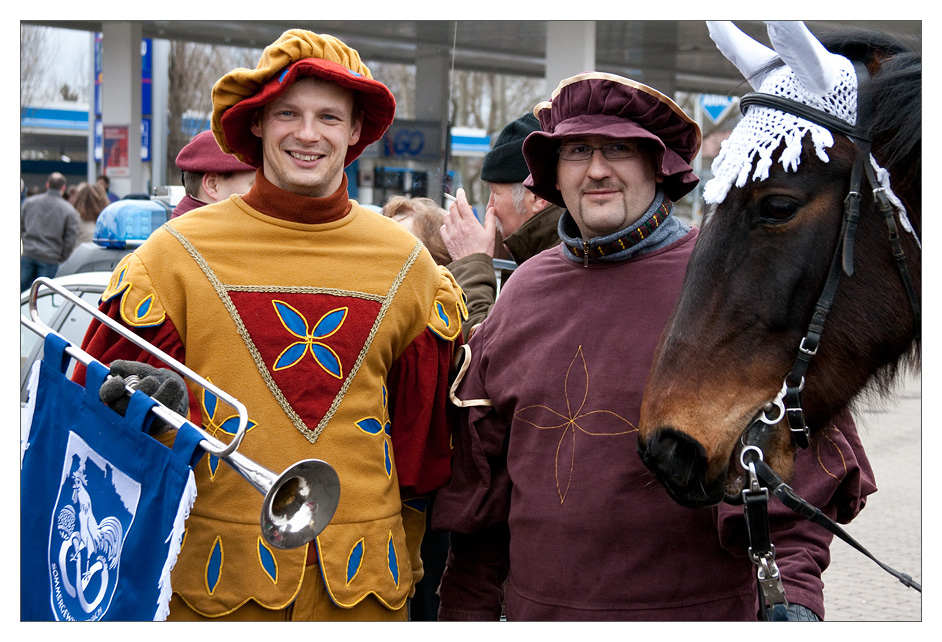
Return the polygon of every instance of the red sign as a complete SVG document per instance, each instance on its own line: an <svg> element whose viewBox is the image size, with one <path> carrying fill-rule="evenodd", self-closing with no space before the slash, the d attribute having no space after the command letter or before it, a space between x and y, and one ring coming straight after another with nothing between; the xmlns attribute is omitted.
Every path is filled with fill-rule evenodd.
<svg viewBox="0 0 942 642"><path fill-rule="evenodd" d="M129 126L103 126L103 162L104 174L109 177L130 177L129 158Z"/></svg>

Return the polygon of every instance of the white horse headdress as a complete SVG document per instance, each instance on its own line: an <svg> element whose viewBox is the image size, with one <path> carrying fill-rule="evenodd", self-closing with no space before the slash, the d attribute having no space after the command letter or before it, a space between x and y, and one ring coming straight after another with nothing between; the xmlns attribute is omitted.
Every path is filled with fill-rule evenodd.
<svg viewBox="0 0 942 642"><path fill-rule="evenodd" d="M828 52L801 22L766 23L774 50L754 40L729 22L708 22L710 35L720 50L740 71L756 91L782 97L810 106L855 126L857 111L857 78L851 61L842 56ZM803 136L810 131L816 155L824 162L829 161L825 150L834 143L832 134L825 128L794 115L759 105L752 105L729 138L725 141L712 167L713 177L704 188L704 200L709 203L721 203L732 186L742 187L749 179L755 156L760 156L751 179L764 181L774 160L771 156L784 140L785 146L779 160L785 168L794 171L798 168ZM767 65L780 57L786 64L766 71Z"/></svg>
<svg viewBox="0 0 942 642"><path fill-rule="evenodd" d="M800 21L766 22L773 50L756 41L729 22L707 22L711 37L723 55L735 65L756 91L777 96L815 108L852 125L856 125L858 83L853 63L843 56L829 52ZM722 147L711 168L713 177L704 187L703 199L707 203L720 204L732 186L741 187L749 180L765 180L774 161L772 155L784 141L784 148L778 159L786 170L796 171L799 164L803 137L810 132L815 154L824 162L830 161L825 150L834 145L833 134L824 127L795 115L772 108L753 104ZM879 166L871 154L870 161L882 186L898 212L903 228L912 233L903 205L890 188L888 172ZM779 58L786 64L770 68L770 63ZM759 158L751 172L757 154Z"/></svg>

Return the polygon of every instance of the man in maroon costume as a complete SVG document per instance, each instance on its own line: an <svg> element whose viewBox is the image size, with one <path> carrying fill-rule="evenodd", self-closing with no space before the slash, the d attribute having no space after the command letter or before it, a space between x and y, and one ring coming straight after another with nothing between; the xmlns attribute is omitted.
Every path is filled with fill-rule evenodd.
<svg viewBox="0 0 942 642"><path fill-rule="evenodd" d="M534 108L542 129L527 136L523 149L532 175L525 183L537 196L567 208L558 226L561 243L522 264L468 344L467 370L453 392L460 411L451 482L439 492L433 511L433 527L451 531L451 549L441 588L440 620L498 619L504 607L507 620L756 620L758 611L755 570L747 555L749 543L741 507L727 505L689 510L674 503L641 463L636 451L640 404L653 352L677 297L698 232L673 215L673 204L699 182L689 165L700 146L700 129L673 101L650 87L612 74L589 72L562 81L550 100ZM796 460L795 490L830 516L844 522L856 515L876 486L849 413L827 428ZM829 563L830 534L775 503L770 505L772 537L789 605L778 609L776 619L824 619L822 572Z"/></svg>

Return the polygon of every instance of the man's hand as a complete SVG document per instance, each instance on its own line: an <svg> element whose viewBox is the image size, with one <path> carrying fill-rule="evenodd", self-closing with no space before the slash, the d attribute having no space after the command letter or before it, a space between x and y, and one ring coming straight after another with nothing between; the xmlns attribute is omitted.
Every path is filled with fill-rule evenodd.
<svg viewBox="0 0 942 642"><path fill-rule="evenodd" d="M491 196L486 211L483 227L475 216L463 189L459 188L456 195L457 202L451 203L448 213L444 217L444 224L441 229L441 236L453 261L476 253L484 253L493 258L496 234L497 222Z"/></svg>
<svg viewBox="0 0 942 642"><path fill-rule="evenodd" d="M124 417L131 397L125 392L126 377L134 376L139 379L136 389L147 394L186 418L188 409L188 392L186 384L176 372L166 369L159 369L144 363L135 361L117 360L110 365L110 375L101 386L99 393L101 400ZM174 428L159 418L155 418L149 431L154 436L170 430Z"/></svg>

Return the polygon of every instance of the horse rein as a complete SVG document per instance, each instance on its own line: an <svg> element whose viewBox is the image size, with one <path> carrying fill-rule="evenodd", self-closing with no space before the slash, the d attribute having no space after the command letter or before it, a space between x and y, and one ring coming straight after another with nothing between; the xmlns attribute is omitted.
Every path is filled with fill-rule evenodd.
<svg viewBox="0 0 942 642"><path fill-rule="evenodd" d="M916 337L920 334L921 308L900 243L893 208L870 163L871 143L867 129L872 114L872 102L859 99L871 75L863 63L854 61L858 84L858 113L856 126L817 109L779 96L755 92L747 94L740 99L740 109L744 115L750 105L764 106L794 115L835 132L848 136L856 146L857 152L851 172L849 193L845 198L841 235L831 260L828 276L805 335L801 340L794 365L785 378L781 391L757 415L740 437L744 448L739 458L750 479L748 485L742 492L743 508L750 542L749 555L756 568L761 618L767 620L773 605L787 603L770 536L767 503L770 490L786 507L826 529L868 557L906 586L921 592L921 587L910 575L898 572L879 561L832 520L800 497L764 463L762 451L758 447L746 444L746 435L755 429L776 425L786 416L793 443L800 449L810 446L810 430L806 423L801 401L807 369L817 352L825 321L834 300L842 273L852 277L854 241L859 219L862 177L866 176L873 192L874 202L886 220L892 252L912 307Z"/></svg>

